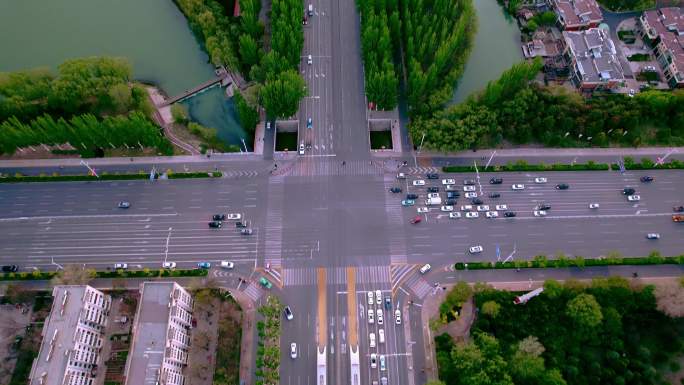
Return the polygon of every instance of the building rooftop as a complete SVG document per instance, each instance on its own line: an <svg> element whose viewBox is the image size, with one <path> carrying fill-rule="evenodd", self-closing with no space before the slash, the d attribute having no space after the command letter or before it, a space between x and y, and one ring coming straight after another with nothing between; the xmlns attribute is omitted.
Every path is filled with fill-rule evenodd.
<svg viewBox="0 0 684 385"><path fill-rule="evenodd" d="M675 7L668 7L644 12L644 18L648 24L654 31L650 32L658 36L662 42L672 53L672 59L678 68L684 68L684 13L681 8Z"/></svg>
<svg viewBox="0 0 684 385"><path fill-rule="evenodd" d="M600 23L603 19L600 9L596 0L554 0L553 3L556 13L560 16L561 21L565 27L577 27Z"/></svg>
<svg viewBox="0 0 684 385"><path fill-rule="evenodd" d="M169 317L169 308L170 296L174 288L174 282L144 282L139 308L135 323L133 342L130 354L130 366L127 373L126 385L156 385L164 356L167 328Z"/></svg>
<svg viewBox="0 0 684 385"><path fill-rule="evenodd" d="M578 72L582 77L582 81L594 83L599 82L606 82L612 80L620 81L624 79L624 75L622 67L618 60L614 44L607 34L602 30L597 28L593 28L585 31L564 31L563 34L566 44L570 49L571 53L575 60Z"/></svg>

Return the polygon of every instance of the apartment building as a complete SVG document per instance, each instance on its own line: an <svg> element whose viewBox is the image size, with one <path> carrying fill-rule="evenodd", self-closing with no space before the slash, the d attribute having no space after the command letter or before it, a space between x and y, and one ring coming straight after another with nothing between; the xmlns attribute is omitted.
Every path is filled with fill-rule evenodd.
<svg viewBox="0 0 684 385"><path fill-rule="evenodd" d="M637 30L641 37L650 44L661 68L666 81L671 88L680 87L684 87L684 13L681 8L675 7L668 7L655 10L645 11L639 18Z"/></svg>
<svg viewBox="0 0 684 385"><path fill-rule="evenodd" d="M102 363L104 359L100 353L106 341L103 337L111 306L111 297L87 285L66 285L53 288L53 302L50 314L46 320L42 332L42 340L38 355L33 363L29 378L29 385L93 385L98 375L103 374Z"/></svg>
<svg viewBox="0 0 684 385"><path fill-rule="evenodd" d="M558 24L562 30L571 31L575 31L598 27L604 18L596 0L548 0L549 5L558 17Z"/></svg>
<svg viewBox="0 0 684 385"><path fill-rule="evenodd" d="M566 31L562 32L564 45L563 54L569 65L573 81L580 90L587 91L618 88L625 80L623 69L618 59L614 44L605 30L597 28L592 28L585 31Z"/></svg>
<svg viewBox="0 0 684 385"><path fill-rule="evenodd" d="M141 285L141 295L132 332L133 336L131 351L128 357L125 371L126 385L181 385L185 383L184 369L188 363L188 352L190 345L190 337L189 333L192 323L193 300L190 294L179 285L174 282L146 282Z"/></svg>

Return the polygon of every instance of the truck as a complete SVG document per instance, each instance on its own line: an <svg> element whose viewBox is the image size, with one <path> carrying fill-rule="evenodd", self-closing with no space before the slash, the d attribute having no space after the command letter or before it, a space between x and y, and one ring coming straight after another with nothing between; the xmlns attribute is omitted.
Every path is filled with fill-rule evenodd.
<svg viewBox="0 0 684 385"><path fill-rule="evenodd" d="M684 223L684 215L682 214L674 214L676 215L672 215L672 218L673 222L680 222Z"/></svg>

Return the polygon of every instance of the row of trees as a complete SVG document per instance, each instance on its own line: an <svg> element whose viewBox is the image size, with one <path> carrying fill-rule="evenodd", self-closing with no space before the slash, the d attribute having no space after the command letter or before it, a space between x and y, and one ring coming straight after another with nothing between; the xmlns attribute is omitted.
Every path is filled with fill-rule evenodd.
<svg viewBox="0 0 684 385"><path fill-rule="evenodd" d="M257 378L256 384L259 385L279 384L280 350L280 323L283 306L279 299L274 296L268 296L265 305L261 306L257 311L265 318L257 323L258 340L256 366L255 374Z"/></svg>
<svg viewBox="0 0 684 385"><path fill-rule="evenodd" d="M635 284L619 277L595 279L590 285L568 280L564 285L552 280L545 282L544 292L524 305L513 305L514 293L499 291L483 286L476 288L475 301L480 313L471 330L475 338L471 343L455 345L447 334L436 338L440 378L447 384L524 384L528 385L543 384L657 384L663 382L658 371L684 350L684 344L682 319L672 318L658 310L665 302L672 305L673 292ZM684 289L681 284L675 284L680 299L684 297ZM681 313L668 313L673 317L681 317Z"/></svg>
<svg viewBox="0 0 684 385"><path fill-rule="evenodd" d="M666 92L652 90L639 93L634 98L610 94L586 99L561 87L548 87L530 83L541 67L541 62L535 62L517 64L502 75L500 79L489 83L484 91L471 97L465 102L437 112L432 116L419 117L412 122L410 129L414 142L421 140L425 133L424 147L445 151L453 151L486 146L491 148L505 141L517 144L536 143L557 147L570 146L607 146L611 145L638 146L644 144L684 145L684 91Z"/></svg>

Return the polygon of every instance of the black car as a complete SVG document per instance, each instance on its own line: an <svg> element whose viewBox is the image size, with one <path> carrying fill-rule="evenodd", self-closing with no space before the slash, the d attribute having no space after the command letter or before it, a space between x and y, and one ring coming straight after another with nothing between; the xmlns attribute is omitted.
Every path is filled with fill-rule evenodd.
<svg viewBox="0 0 684 385"><path fill-rule="evenodd" d="M384 299L384 306L386 310L390 310L392 306L391 299L389 296L385 296Z"/></svg>
<svg viewBox="0 0 684 385"><path fill-rule="evenodd" d="M439 175L436 173L428 173L427 175L426 173L426 178L429 179L439 179Z"/></svg>
<svg viewBox="0 0 684 385"><path fill-rule="evenodd" d="M499 193L490 193L489 196L491 198L500 198L501 196L501 194Z"/></svg>
<svg viewBox="0 0 684 385"><path fill-rule="evenodd" d="M2 272L17 272L18 270L18 269L17 265L3 265L2 268Z"/></svg>
<svg viewBox="0 0 684 385"><path fill-rule="evenodd" d="M504 217L509 217L507 218L516 217L516 213L511 211L506 211L508 212L504 212Z"/></svg>
<svg viewBox="0 0 684 385"><path fill-rule="evenodd" d="M449 192L447 192L447 198L451 199L455 199L460 197L460 193L459 192L451 191Z"/></svg>
<svg viewBox="0 0 684 385"><path fill-rule="evenodd" d="M213 220L216 221L222 221L226 219L226 215L224 214L217 214L213 215Z"/></svg>
<svg viewBox="0 0 684 385"><path fill-rule="evenodd" d="M428 187L427 190L428 193L435 193L439 191L438 187Z"/></svg>
<svg viewBox="0 0 684 385"><path fill-rule="evenodd" d="M544 211L552 209L550 208L552 207L548 204L546 203L541 203L537 206L536 210L544 210Z"/></svg>
<svg viewBox="0 0 684 385"><path fill-rule="evenodd" d="M220 228L222 227L222 223L219 221L212 221L208 223L208 226L211 228Z"/></svg>
<svg viewBox="0 0 684 385"><path fill-rule="evenodd" d="M395 193L401 193L402 191L402 189L398 187L393 187L389 189L390 192Z"/></svg>
<svg viewBox="0 0 684 385"><path fill-rule="evenodd" d="M418 195L416 194L409 193L411 194L407 194L406 197L407 200L413 200L418 199Z"/></svg>
<svg viewBox="0 0 684 385"><path fill-rule="evenodd" d="M465 179L463 182L464 185L474 185L476 183L475 180L469 179Z"/></svg>
<svg viewBox="0 0 684 385"><path fill-rule="evenodd" d="M569 188L569 185L567 184L562 183L557 185L556 184L555 188L561 190L565 190Z"/></svg>
<svg viewBox="0 0 684 385"><path fill-rule="evenodd" d="M681 206L674 206L673 209L674 212L684 212L684 206L679 205Z"/></svg>
<svg viewBox="0 0 684 385"><path fill-rule="evenodd" d="M501 178L491 178L489 182L491 184L501 184L503 183L503 179Z"/></svg>
<svg viewBox="0 0 684 385"><path fill-rule="evenodd" d="M445 205L450 206L448 205L454 206L452 205L456 205L457 201L456 199L446 199L445 201Z"/></svg>
<svg viewBox="0 0 684 385"><path fill-rule="evenodd" d="M249 224L247 221L237 221L235 224L236 228L247 228Z"/></svg>
<svg viewBox="0 0 684 385"><path fill-rule="evenodd" d="M473 198L471 202L475 205L479 205L483 204L483 203L482 199L478 198Z"/></svg>
<svg viewBox="0 0 684 385"><path fill-rule="evenodd" d="M635 190L634 188L624 188L623 190L623 194L626 195L634 195L636 191Z"/></svg>
<svg viewBox="0 0 684 385"><path fill-rule="evenodd" d="M651 182L655 179L653 177L649 176L642 176L640 179L640 181L646 183Z"/></svg>

